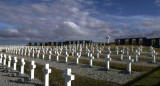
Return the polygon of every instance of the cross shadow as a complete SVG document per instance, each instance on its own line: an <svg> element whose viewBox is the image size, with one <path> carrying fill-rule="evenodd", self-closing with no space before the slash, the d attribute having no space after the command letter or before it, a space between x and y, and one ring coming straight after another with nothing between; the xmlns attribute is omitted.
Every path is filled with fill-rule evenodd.
<svg viewBox="0 0 160 86"><path fill-rule="evenodd" d="M32 84L36 86L45 86L42 84L40 84L28 82L24 81L26 82L22 82L21 79L17 79L19 80L9 80L7 81L16 83L25 84Z"/></svg>
<svg viewBox="0 0 160 86"><path fill-rule="evenodd" d="M5 69L1 70L0 71L1 72L5 72Z"/></svg>
<svg viewBox="0 0 160 86"><path fill-rule="evenodd" d="M97 71L109 71L111 70L107 70L106 68L98 68Z"/></svg>
<svg viewBox="0 0 160 86"><path fill-rule="evenodd" d="M128 71L122 70L117 73L125 74L129 74Z"/></svg>
<svg viewBox="0 0 160 86"><path fill-rule="evenodd" d="M51 61L57 61L55 59L51 59Z"/></svg>
<svg viewBox="0 0 160 86"><path fill-rule="evenodd" d="M157 62L153 63L154 62L146 62L149 64L159 64Z"/></svg>
<svg viewBox="0 0 160 86"><path fill-rule="evenodd" d="M67 63L64 61L58 61L58 63Z"/></svg>
<svg viewBox="0 0 160 86"><path fill-rule="evenodd" d="M88 65L83 65L80 67L87 68L93 68Z"/></svg>
<svg viewBox="0 0 160 86"><path fill-rule="evenodd" d="M21 76L21 75L17 73L18 74L13 75L13 73L10 73L6 75L2 75L2 76L13 77L25 78L25 76Z"/></svg>
<svg viewBox="0 0 160 86"><path fill-rule="evenodd" d="M146 62L149 64L154 64L151 62Z"/></svg>
<svg viewBox="0 0 160 86"><path fill-rule="evenodd" d="M78 65L74 63L69 63L68 65L76 66Z"/></svg>

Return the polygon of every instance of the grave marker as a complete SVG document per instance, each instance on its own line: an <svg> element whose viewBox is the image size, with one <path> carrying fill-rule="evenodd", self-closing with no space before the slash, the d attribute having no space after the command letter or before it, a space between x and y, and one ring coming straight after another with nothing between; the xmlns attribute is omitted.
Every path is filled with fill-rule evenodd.
<svg viewBox="0 0 160 86"><path fill-rule="evenodd" d="M14 57L13 64L13 70L16 70L17 62L17 57Z"/></svg>
<svg viewBox="0 0 160 86"><path fill-rule="evenodd" d="M35 61L31 61L30 68L31 70L30 75L31 79L34 79L34 69L36 68Z"/></svg>
<svg viewBox="0 0 160 86"><path fill-rule="evenodd" d="M128 56L127 63L127 70L129 73L130 75L131 73L131 63L135 60L131 59L131 56Z"/></svg>
<svg viewBox="0 0 160 86"><path fill-rule="evenodd" d="M119 48L116 46L115 51L116 49L116 54L118 55Z"/></svg>
<svg viewBox="0 0 160 86"><path fill-rule="evenodd" d="M71 74L71 69L69 68L64 71L66 72L62 74L62 76L65 80L65 86L71 86L71 81L74 80L75 80L75 76Z"/></svg>
<svg viewBox="0 0 160 86"><path fill-rule="evenodd" d="M129 55L129 50L131 49L127 48L126 49L127 55Z"/></svg>
<svg viewBox="0 0 160 86"><path fill-rule="evenodd" d="M79 64L79 60L80 56L77 52L76 59L76 64Z"/></svg>
<svg viewBox="0 0 160 86"><path fill-rule="evenodd" d="M111 60L110 55L108 53L106 59L105 57L106 64L106 68L108 71L110 67L109 63Z"/></svg>
<svg viewBox="0 0 160 86"><path fill-rule="evenodd" d="M56 61L60 60L59 59L59 52L57 51L55 55L56 55Z"/></svg>
<svg viewBox="0 0 160 86"><path fill-rule="evenodd" d="M94 55L93 57L91 53L89 57L90 63L90 67L92 67L92 62L94 58Z"/></svg>
<svg viewBox="0 0 160 86"><path fill-rule="evenodd" d="M134 48L135 47L131 46L131 50L133 53Z"/></svg>
<svg viewBox="0 0 160 86"><path fill-rule="evenodd" d="M3 54L1 53L0 58L0 62L2 65Z"/></svg>
<svg viewBox="0 0 160 86"><path fill-rule="evenodd" d="M69 57L68 53L66 53L65 58L65 62L68 62L68 57Z"/></svg>
<svg viewBox="0 0 160 86"><path fill-rule="evenodd" d="M139 53L137 49L135 52L135 62L138 62L138 59Z"/></svg>
<svg viewBox="0 0 160 86"><path fill-rule="evenodd" d="M24 74L24 68L25 62L23 57L21 60L21 74Z"/></svg>
<svg viewBox="0 0 160 86"><path fill-rule="evenodd" d="M122 61L123 60L123 56L124 52L122 49L120 52L120 60Z"/></svg>
<svg viewBox="0 0 160 86"><path fill-rule="evenodd" d="M156 56L157 54L154 49L151 54L152 54L152 62L155 63L156 61Z"/></svg>
<svg viewBox="0 0 160 86"><path fill-rule="evenodd" d="M12 67L11 66L11 59L12 61L11 56L10 54L8 57L8 68Z"/></svg>
<svg viewBox="0 0 160 86"><path fill-rule="evenodd" d="M52 51L49 51L49 60L50 60L52 55Z"/></svg>
<svg viewBox="0 0 160 86"><path fill-rule="evenodd" d="M6 60L7 56L8 55L4 54L3 65L4 66L6 66Z"/></svg>
<svg viewBox="0 0 160 86"><path fill-rule="evenodd" d="M45 77L44 80L44 86L49 86L49 73L51 73L51 69L49 68L49 64L45 64L45 67L43 68L44 76Z"/></svg>

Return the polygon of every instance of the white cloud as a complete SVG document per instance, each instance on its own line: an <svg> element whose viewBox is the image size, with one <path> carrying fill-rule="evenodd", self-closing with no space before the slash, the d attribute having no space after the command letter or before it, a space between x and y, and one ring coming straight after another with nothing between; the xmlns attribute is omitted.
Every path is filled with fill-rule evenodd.
<svg viewBox="0 0 160 86"><path fill-rule="evenodd" d="M81 34L85 34L85 32L83 32L82 28L79 27L81 26L79 26L73 22L69 21L65 21L64 23L69 29L68 28L69 31L73 30L73 31Z"/></svg>
<svg viewBox="0 0 160 86"><path fill-rule="evenodd" d="M147 30L149 33L149 28L153 29L152 31L156 30L160 27L158 22L160 21L160 17L144 16L128 16L126 17L122 16L118 16L106 14L100 15L101 16L106 18L108 20L101 20L97 18L100 16L94 17L93 17L89 15L93 13L89 11L86 11L82 3L82 2L86 3L85 1L86 0L56 0L55 2L50 4L50 5L44 3L28 4L25 3L20 5L8 5L4 3L0 3L0 20L4 22L6 22L10 24L15 24L15 25L14 29L4 30L0 30L1 39L11 40L16 40L37 41L45 41L66 40L77 40L85 39L88 40L93 39L93 41L97 40L101 41L105 41L105 35L110 35L113 41L113 39L119 37L127 36L128 37L134 37L136 32L133 31L133 27L137 28L135 30L139 31L143 29ZM97 2L87 2L87 4L91 5ZM134 32L134 33L129 35L130 32ZM137 34L136 34L138 37L141 33ZM102 14L100 13L98 12L98 14ZM122 35L125 34L127 35Z"/></svg>
<svg viewBox="0 0 160 86"><path fill-rule="evenodd" d="M155 0L155 4L158 6L160 6L160 0Z"/></svg>

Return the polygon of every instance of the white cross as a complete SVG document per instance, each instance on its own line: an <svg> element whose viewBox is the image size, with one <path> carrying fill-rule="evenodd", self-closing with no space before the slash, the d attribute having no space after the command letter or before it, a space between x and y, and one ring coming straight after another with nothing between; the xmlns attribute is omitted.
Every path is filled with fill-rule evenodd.
<svg viewBox="0 0 160 86"><path fill-rule="evenodd" d="M99 54L100 52L97 48L96 54L97 52L97 58L99 58Z"/></svg>
<svg viewBox="0 0 160 86"><path fill-rule="evenodd" d="M24 68L25 62L23 57L21 60L21 74L24 74Z"/></svg>
<svg viewBox="0 0 160 86"><path fill-rule="evenodd" d="M50 51L49 54L49 59L51 59L52 55L52 51Z"/></svg>
<svg viewBox="0 0 160 86"><path fill-rule="evenodd" d="M12 61L11 56L10 54L8 57L8 68L12 67L11 66L11 59Z"/></svg>
<svg viewBox="0 0 160 86"><path fill-rule="evenodd" d="M21 51L21 55L23 55L23 48Z"/></svg>
<svg viewBox="0 0 160 86"><path fill-rule="evenodd" d="M78 54L79 52L80 57L81 56L82 48L80 48Z"/></svg>
<svg viewBox="0 0 160 86"><path fill-rule="evenodd" d="M90 54L90 50L88 49L87 56L88 58Z"/></svg>
<svg viewBox="0 0 160 86"><path fill-rule="evenodd" d="M94 54L94 46L92 49L92 53Z"/></svg>
<svg viewBox="0 0 160 86"><path fill-rule="evenodd" d="M76 59L76 64L79 64L79 60L80 56L77 52Z"/></svg>
<svg viewBox="0 0 160 86"><path fill-rule="evenodd" d="M24 55L26 56L27 50L26 48L25 51Z"/></svg>
<svg viewBox="0 0 160 86"><path fill-rule="evenodd" d="M138 59L139 53L137 49L135 52L135 62L138 62Z"/></svg>
<svg viewBox="0 0 160 86"><path fill-rule="evenodd" d="M74 49L72 49L72 56L74 56Z"/></svg>
<svg viewBox="0 0 160 86"><path fill-rule="evenodd" d="M30 56L30 54L31 50L28 51L28 56Z"/></svg>
<svg viewBox="0 0 160 86"><path fill-rule="evenodd" d="M1 53L0 58L0 62L2 65L3 54Z"/></svg>
<svg viewBox="0 0 160 86"><path fill-rule="evenodd" d="M5 53L4 55L3 64L5 67L6 63L6 59L7 57Z"/></svg>
<svg viewBox="0 0 160 86"><path fill-rule="evenodd" d="M40 50L38 50L37 54L37 58L39 58Z"/></svg>
<svg viewBox="0 0 160 86"><path fill-rule="evenodd" d="M119 48L116 46L115 51L116 49L116 54L118 55Z"/></svg>
<svg viewBox="0 0 160 86"><path fill-rule="evenodd" d="M134 48L132 45L131 48L132 53Z"/></svg>
<svg viewBox="0 0 160 86"><path fill-rule="evenodd" d="M32 56L34 59L35 52L33 49Z"/></svg>
<svg viewBox="0 0 160 86"><path fill-rule="evenodd" d="M130 56L128 56L127 63L127 70L131 75L131 63L135 60L131 59L131 56Z"/></svg>
<svg viewBox="0 0 160 86"><path fill-rule="evenodd" d="M17 54L18 52L17 48L15 53Z"/></svg>
<svg viewBox="0 0 160 86"><path fill-rule="evenodd" d="M35 61L31 61L30 67L31 71L30 73L31 75L31 79L34 79L34 69L36 68Z"/></svg>
<svg viewBox="0 0 160 86"><path fill-rule="evenodd" d="M109 63L111 60L110 55L108 53L106 59L105 57L106 65L106 69L109 70L110 66L109 67Z"/></svg>
<svg viewBox="0 0 160 86"><path fill-rule="evenodd" d="M140 56L141 52L140 48L139 47L137 51L139 56Z"/></svg>
<svg viewBox="0 0 160 86"><path fill-rule="evenodd" d="M90 63L90 67L92 67L92 60L94 59L94 55L93 57L91 53L89 57Z"/></svg>
<svg viewBox="0 0 160 86"><path fill-rule="evenodd" d="M141 45L140 48L140 52L142 52L143 47Z"/></svg>
<svg viewBox="0 0 160 86"><path fill-rule="evenodd" d="M86 54L88 51L88 47L86 45Z"/></svg>
<svg viewBox="0 0 160 86"><path fill-rule="evenodd" d="M57 51L55 55L56 55L56 59L58 62L59 58L59 52Z"/></svg>
<svg viewBox="0 0 160 86"><path fill-rule="evenodd" d="M152 62L155 63L156 61L156 56L157 54L154 49L151 54L152 54Z"/></svg>
<svg viewBox="0 0 160 86"><path fill-rule="evenodd" d="M120 56L121 62L123 60L123 56L124 52L122 49L120 52Z"/></svg>
<svg viewBox="0 0 160 86"><path fill-rule="evenodd" d="M106 52L108 53L106 54L109 54L110 56L111 52L110 50Z"/></svg>
<svg viewBox="0 0 160 86"><path fill-rule="evenodd" d="M51 73L51 69L49 68L49 64L45 64L45 68L44 66L43 70L45 78L44 80L45 86L49 86L49 73Z"/></svg>
<svg viewBox="0 0 160 86"><path fill-rule="evenodd" d="M65 62L68 62L68 55L69 57L68 53L66 53L65 58Z"/></svg>
<svg viewBox="0 0 160 86"><path fill-rule="evenodd" d="M19 56L21 52L21 49L19 49Z"/></svg>
<svg viewBox="0 0 160 86"><path fill-rule="evenodd" d="M74 80L75 80L75 76L71 74L71 70L72 69L68 68L64 71L66 72L62 74L62 76L65 80L65 86L71 86L71 81Z"/></svg>
<svg viewBox="0 0 160 86"><path fill-rule="evenodd" d="M99 49L99 50L100 55L102 50L100 49Z"/></svg>
<svg viewBox="0 0 160 86"><path fill-rule="evenodd" d="M66 47L64 51L65 51L65 54L69 54L68 53L67 51L68 51Z"/></svg>
<svg viewBox="0 0 160 86"><path fill-rule="evenodd" d="M129 55L129 50L131 49L127 48L126 47L127 55Z"/></svg>
<svg viewBox="0 0 160 86"><path fill-rule="evenodd" d="M45 51L43 51L43 55L42 57L44 60L45 56Z"/></svg>
<svg viewBox="0 0 160 86"><path fill-rule="evenodd" d="M17 57L14 57L13 64L13 70L16 70L17 61Z"/></svg>

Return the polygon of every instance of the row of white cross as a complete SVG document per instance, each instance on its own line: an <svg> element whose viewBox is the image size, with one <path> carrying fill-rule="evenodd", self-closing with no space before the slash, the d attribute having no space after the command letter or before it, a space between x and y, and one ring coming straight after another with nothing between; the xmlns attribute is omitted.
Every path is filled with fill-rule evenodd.
<svg viewBox="0 0 160 86"><path fill-rule="evenodd" d="M71 86L71 81L75 79L75 76L71 74L71 69L69 68L67 68L63 74L62 75L62 76L65 80L65 86ZM44 84L45 86L49 86L49 73L51 73L51 69L49 68L49 64L45 64L44 68L42 69L44 73L44 78L45 76L44 80ZM35 61L31 61L30 66L29 64L30 68L30 78L33 79L34 79L34 75L35 71L34 73L36 66ZM3 64L1 65L6 66L7 55L6 54L2 54L1 52L0 56L1 54L0 59L0 64ZM20 73L23 74L24 74L25 63L25 59L23 58L22 58L20 64L21 68L20 69ZM17 61L18 63L17 57L14 57L13 62L13 70L18 70L16 69L17 65ZM8 55L8 66L6 67L11 68L11 62L12 58L11 55Z"/></svg>
<svg viewBox="0 0 160 86"><path fill-rule="evenodd" d="M142 51L143 47L141 45L137 50L136 49L134 53L135 57L135 62L138 62L138 56L140 56L140 54ZM158 53L157 54L151 45L150 49L152 58L152 62L155 63L156 61L156 56ZM128 48L123 47L122 51L121 49L120 52L120 59L123 60L124 51L126 50L128 56L129 54L130 49ZM117 56L119 52L119 49L116 45L115 49ZM131 48L132 53L134 48L132 45Z"/></svg>
<svg viewBox="0 0 160 86"><path fill-rule="evenodd" d="M120 59L123 60L123 55L125 50L126 50L128 58L126 59L129 60L130 60L131 56L130 58L129 53L130 49L128 48L123 47L123 49L119 51L118 47L116 45L115 50L117 54L120 53ZM107 50L107 55L105 59L106 63L106 67L108 71L109 69L109 62L111 61L110 54L111 54L110 47L108 47ZM92 64L94 57L86 45L86 51L87 55L89 58L89 63L90 61L89 65L92 67L93 64ZM141 45L135 52L135 59L136 63L138 60L138 56L140 56L140 54L142 51L143 47ZM58 62L59 58L60 53L61 54L63 47L58 48L53 49L55 50L56 59ZM76 64L79 64L79 59L81 56L82 48L79 48L79 51L76 55ZM158 54L154 52L156 51L152 48L149 50L151 50L151 54L153 58L153 62L155 63L156 62L155 55L156 55ZM68 59L69 55L67 51L68 51L66 47L67 46L64 46L65 56L65 62L68 62ZM8 51L14 53L23 55L23 53L25 53L24 55L26 55L27 51L23 52L21 52L17 53L19 49L15 49L17 50L15 52L8 50L7 49L7 53ZM97 48L97 58L99 58L99 54L103 51L101 50L104 50L104 47L103 46L98 50ZM51 59L52 51L51 49L49 52L49 59ZM38 51L37 56L38 58L40 53L40 51L41 50L35 50ZM32 57L34 58L34 56L35 52L33 50L32 55L33 53ZM133 51L134 47L132 45L131 47L131 51ZM43 58L45 58L45 53L43 53L42 59ZM47 48L46 51L44 49L43 52L46 52L49 50ZM92 46L91 49L92 53L94 49L93 48ZM128 66L132 63L127 63L127 67ZM32 52L28 52L28 56L30 56L30 53ZM130 66L127 70L131 69L131 68ZM58 49L59 49L61 50L59 51Z"/></svg>
<svg viewBox="0 0 160 86"><path fill-rule="evenodd" d="M28 55L29 57L31 52L32 52L32 56L34 57L34 53L38 53L37 56L38 58L41 51L41 49L35 48L31 49L33 48L30 49L25 47L24 50L22 46L22 48L12 49L12 52L15 52L16 54L20 53L19 54L21 53L22 55L24 51L25 52L24 54L25 56L27 52L29 52ZM56 55L56 52L59 52L60 55L63 49L64 48L65 48L64 51L67 52L68 50L67 51L67 46L62 46L60 47L55 47L54 49L50 48L50 52L48 46L45 50L45 48L42 49L44 55L45 54L49 51L50 57L49 55L49 59L51 58L52 50L56 51L55 52ZM133 51L134 47L132 46L131 45L131 49L124 47L123 48L123 49L119 51L119 49L116 45L115 50L117 54L118 55L120 51L121 56L121 60L123 60L122 56L123 57L122 53L123 55L124 54L123 52L126 50L128 56L129 54L130 49L133 53ZM83 47L79 45L78 47L76 46L71 46L70 44L69 48L69 52L70 51L72 52L72 56L74 56L74 54L76 51L77 50L78 50L77 52L81 55L82 49ZM137 62L138 60L138 55L140 55L140 51L141 53L143 48L141 45L135 52L135 57ZM96 48L97 58L99 58L100 53L101 55L102 50L104 50L104 46L103 46L99 48L98 47ZM86 46L86 52L88 57L89 57L89 53L94 53L94 48L95 47L91 46L91 50L88 49L88 46ZM107 50L108 53L110 51L110 47L108 47ZM10 49L6 49L7 51ZM153 54L152 52L151 54ZM152 50L153 52L153 49Z"/></svg>
<svg viewBox="0 0 160 86"><path fill-rule="evenodd" d="M108 53L105 59L106 63L106 69L109 70L110 69L110 65L109 65L111 60L110 55L111 51L109 54ZM130 55L129 57L128 55L127 66L127 70L130 74L131 72L131 62L134 62L129 60L131 60L131 59ZM89 64L91 68L93 65L93 63L92 65L94 57L90 52L89 57ZM79 64L79 60L80 56L78 52L76 56L76 64ZM68 62L68 56L69 56L67 52L66 53L65 58L65 62ZM56 58L57 62L59 58L59 55L57 51L56 53Z"/></svg>

